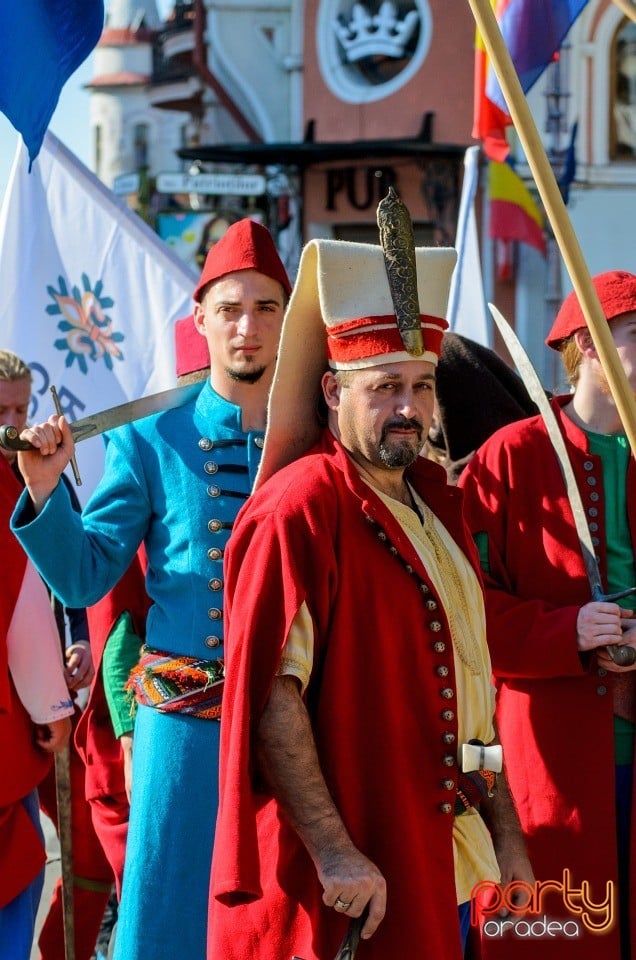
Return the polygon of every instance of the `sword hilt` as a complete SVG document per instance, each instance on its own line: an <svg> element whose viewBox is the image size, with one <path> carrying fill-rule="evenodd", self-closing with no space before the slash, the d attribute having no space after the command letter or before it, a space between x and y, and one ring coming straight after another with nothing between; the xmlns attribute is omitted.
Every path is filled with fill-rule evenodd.
<svg viewBox="0 0 636 960"><path fill-rule="evenodd" d="M613 662L620 666L633 666L636 662L636 649L628 645L608 644L606 648L609 655ZM594 591L593 600L601 602L614 602L627 596L636 594L636 587L632 587L615 593L607 594L598 591Z"/></svg>
<svg viewBox="0 0 636 960"><path fill-rule="evenodd" d="M36 448L29 442L21 439L17 430L13 425L2 425L0 428L0 448L10 451L16 451L33 450Z"/></svg>
<svg viewBox="0 0 636 960"><path fill-rule="evenodd" d="M335 957L335 960L355 960L355 958L361 937L361 932L368 915L368 905L360 917L351 920L346 934ZM291 960L303 960L299 956L293 955Z"/></svg>
<svg viewBox="0 0 636 960"><path fill-rule="evenodd" d="M75 456L72 456L69 461L72 469L76 485L78 486L82 485L82 481ZM59 416L64 415L56 388L53 384L50 388L56 412Z"/></svg>

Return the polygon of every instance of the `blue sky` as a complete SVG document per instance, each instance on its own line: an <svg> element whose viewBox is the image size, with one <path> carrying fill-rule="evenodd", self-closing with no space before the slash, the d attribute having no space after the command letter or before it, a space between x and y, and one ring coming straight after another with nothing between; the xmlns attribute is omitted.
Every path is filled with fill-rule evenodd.
<svg viewBox="0 0 636 960"><path fill-rule="evenodd" d="M90 95L82 86L92 79L93 59L92 53L66 83L50 124L51 131L86 164L90 166L91 154L89 123L89 107ZM4 115L0 112L0 200L4 195L13 161L19 140L19 135ZM156 0L157 8L162 17L174 6L173 0Z"/></svg>

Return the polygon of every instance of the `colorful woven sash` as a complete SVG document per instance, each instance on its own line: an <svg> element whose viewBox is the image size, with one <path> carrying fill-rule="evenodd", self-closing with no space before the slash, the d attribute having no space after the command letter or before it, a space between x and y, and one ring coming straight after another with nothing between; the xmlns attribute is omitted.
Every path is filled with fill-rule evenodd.
<svg viewBox="0 0 636 960"><path fill-rule="evenodd" d="M457 817L467 812L472 807L479 809L480 802L488 796L492 796L496 781L496 775L493 771L482 770L465 773L460 771L458 778L457 793L454 812Z"/></svg>
<svg viewBox="0 0 636 960"><path fill-rule="evenodd" d="M175 712L206 719L220 719L222 694L224 683L224 663L221 658L210 661L182 656L174 656L143 646L139 664L131 671L125 688L138 703L168 713Z"/></svg>

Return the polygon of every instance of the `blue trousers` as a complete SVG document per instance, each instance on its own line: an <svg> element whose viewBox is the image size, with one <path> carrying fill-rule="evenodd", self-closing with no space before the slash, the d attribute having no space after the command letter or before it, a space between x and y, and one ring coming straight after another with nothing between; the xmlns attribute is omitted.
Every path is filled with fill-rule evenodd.
<svg viewBox="0 0 636 960"><path fill-rule="evenodd" d="M458 906L458 914L462 947L465 952L467 939L470 928L470 901L468 901Z"/></svg>
<svg viewBox="0 0 636 960"><path fill-rule="evenodd" d="M0 910L0 960L29 960L33 939L36 917L44 882L44 871L43 869L27 888ZM40 825L38 795L36 789L24 798L22 802L28 814L44 841Z"/></svg>

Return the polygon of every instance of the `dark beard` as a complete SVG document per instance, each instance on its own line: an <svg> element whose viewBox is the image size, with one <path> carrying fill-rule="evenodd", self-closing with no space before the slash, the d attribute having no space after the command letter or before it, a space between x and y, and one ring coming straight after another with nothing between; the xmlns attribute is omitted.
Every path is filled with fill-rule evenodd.
<svg viewBox="0 0 636 960"><path fill-rule="evenodd" d="M378 449L379 458L383 465L389 468L399 468L408 467L416 460L422 445L423 425L415 419L397 418L384 423ZM418 440L418 449L414 450L409 441L405 440L390 447L386 445L386 437L389 429L394 428L411 428L417 430Z"/></svg>
<svg viewBox="0 0 636 960"><path fill-rule="evenodd" d="M261 367L250 371L237 371L230 368L226 368L226 373L229 378L237 382L253 384L258 382L261 378L265 371L265 367Z"/></svg>

